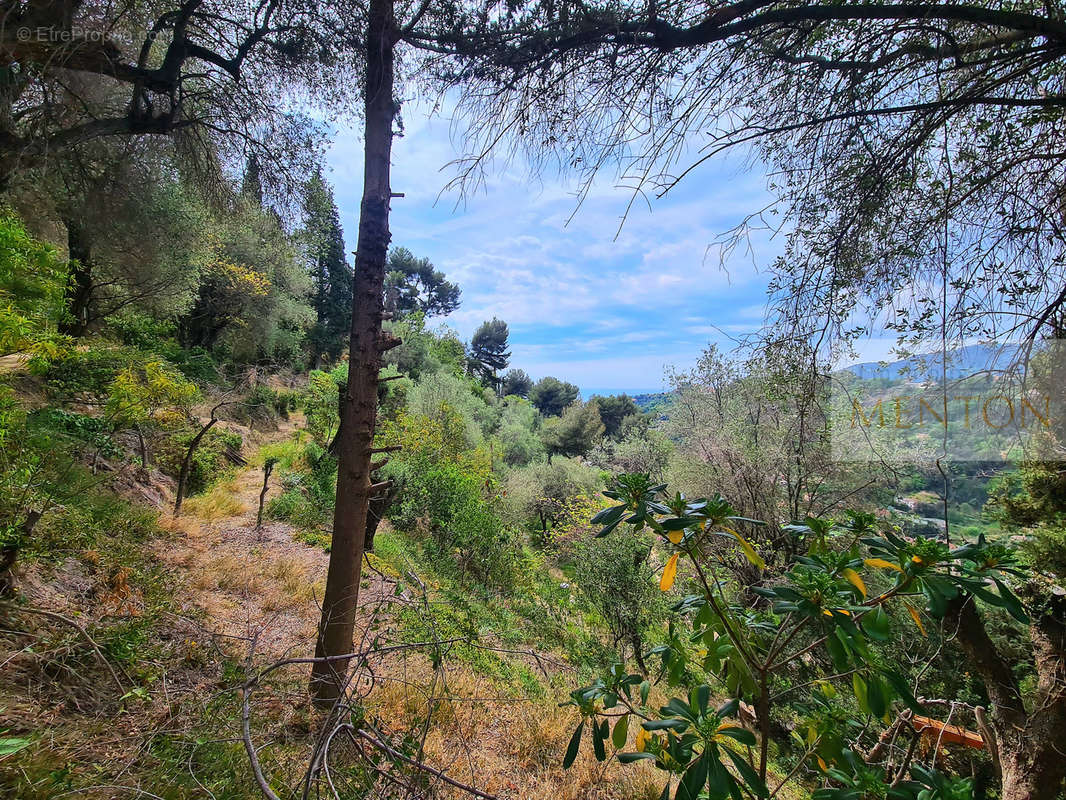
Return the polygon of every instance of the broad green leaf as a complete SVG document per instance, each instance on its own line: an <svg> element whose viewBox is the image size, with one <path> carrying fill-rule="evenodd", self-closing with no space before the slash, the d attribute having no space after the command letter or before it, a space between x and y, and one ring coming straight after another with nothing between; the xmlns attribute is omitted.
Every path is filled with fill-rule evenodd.
<svg viewBox="0 0 1066 800"><path fill-rule="evenodd" d="M583 719L579 724L571 738L566 751L563 762L563 768L568 769L574 762L576 758L585 722Z"/></svg>
<svg viewBox="0 0 1066 800"><path fill-rule="evenodd" d="M698 800L703 788L707 781L708 768L707 763L708 754L703 754L688 768L681 780L675 795L675 800Z"/></svg>
<svg viewBox="0 0 1066 800"><path fill-rule="evenodd" d="M618 750L625 746L628 735L629 713L619 718L615 724L612 734L612 743Z"/></svg>
<svg viewBox="0 0 1066 800"><path fill-rule="evenodd" d="M891 629L891 622L890 618L882 606L878 606L876 609L864 616L861 622L864 632L872 639L883 642L889 640Z"/></svg>
<svg viewBox="0 0 1066 800"><path fill-rule="evenodd" d="M887 711L888 699L886 695L884 684L879 677L872 674L867 682L867 701L871 714L878 718L883 717Z"/></svg>
<svg viewBox="0 0 1066 800"><path fill-rule="evenodd" d="M826 637L826 645L835 668L839 672L846 672L850 663L848 652L843 642L838 636L836 630Z"/></svg>
<svg viewBox="0 0 1066 800"><path fill-rule="evenodd" d="M766 785L759 777L757 773L748 762L739 754L727 748L723 748L747 786L756 796L761 798L767 797L768 793Z"/></svg>
<svg viewBox="0 0 1066 800"><path fill-rule="evenodd" d="M853 673L853 687L857 702L861 711L867 714L871 713L868 699L867 684L858 673Z"/></svg>
<svg viewBox="0 0 1066 800"><path fill-rule="evenodd" d="M1029 623L1029 618L1019 600L1002 581L997 578L992 578L998 588L1000 596L1004 602L1004 606L1013 617L1020 622L1025 623Z"/></svg>
<svg viewBox="0 0 1066 800"><path fill-rule="evenodd" d="M594 754L597 760L601 762L606 760L606 755L603 731L602 727L594 722L592 727L593 739L593 744Z"/></svg>
<svg viewBox="0 0 1066 800"><path fill-rule="evenodd" d="M749 746L754 746L756 743L756 738L753 732L736 725L727 725L721 726L718 730L718 735L731 738L740 743Z"/></svg>
<svg viewBox="0 0 1066 800"><path fill-rule="evenodd" d="M629 764L641 760L652 760L656 758L655 754L643 752L624 752L616 754L618 761L623 764Z"/></svg>
<svg viewBox="0 0 1066 800"><path fill-rule="evenodd" d="M902 676L893 670L883 670L882 674L904 703L913 711L921 713L923 709L914 696L909 686Z"/></svg>
<svg viewBox="0 0 1066 800"><path fill-rule="evenodd" d="M687 720L672 718L653 720L647 721L642 723L642 728L648 731L677 730L685 730L690 724Z"/></svg>

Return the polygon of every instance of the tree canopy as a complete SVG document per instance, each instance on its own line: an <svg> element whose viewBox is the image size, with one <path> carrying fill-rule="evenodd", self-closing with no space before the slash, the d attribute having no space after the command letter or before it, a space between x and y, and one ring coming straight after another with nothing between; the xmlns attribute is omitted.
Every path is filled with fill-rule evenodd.
<svg viewBox="0 0 1066 800"><path fill-rule="evenodd" d="M339 35L357 15L357 7L336 3L327 8L300 2L274 2L256 7L209 0L171 0L148 7L125 2L108 5L78 2L13 4L5 13L5 35L0 43L7 64L8 81L0 99L3 135L0 147L0 178L5 180L46 163L51 157L100 140L172 136L178 149L208 160L220 152L224 160L239 163L247 153L258 153L263 176L295 182L314 146L311 138L317 126L305 112L310 106L331 114L349 107L354 98L353 61L342 56L351 39ZM303 99L299 109L288 101L297 95Z"/></svg>
<svg viewBox="0 0 1066 800"><path fill-rule="evenodd" d="M623 426L627 419L633 421L640 416L641 410L633 400L627 394L602 396L596 395L590 397L589 402L597 405L607 436L616 437L623 431Z"/></svg>
<svg viewBox="0 0 1066 800"><path fill-rule="evenodd" d="M552 417L545 421L542 433L542 439L548 453L569 456L584 456L595 446L604 434L604 425L600 417L598 404L590 403L573 403L567 407L559 417Z"/></svg>
<svg viewBox="0 0 1066 800"><path fill-rule="evenodd" d="M309 334L309 340L314 359L323 354L335 361L346 346L352 298L352 271L347 261L342 228L332 189L325 180L320 170L316 170L307 185L304 197L305 226L299 237L308 267L312 285L312 305L317 319Z"/></svg>
<svg viewBox="0 0 1066 800"><path fill-rule="evenodd" d="M511 369L503 376L502 387L502 394L505 396L513 395L523 397L528 397L533 388L534 384L532 380L524 370L520 369Z"/></svg>
<svg viewBox="0 0 1066 800"><path fill-rule="evenodd" d="M461 291L457 285L446 280L444 273L435 269L428 258L417 258L408 248L396 247L389 254L385 286L386 304L400 314L407 314L417 311L428 317L449 315L459 307Z"/></svg>
<svg viewBox="0 0 1066 800"><path fill-rule="evenodd" d="M493 319L482 323L475 332L470 342L470 358L475 370L485 379L491 381L495 388L497 382L497 373L501 370L506 369L510 361L511 353L507 348L509 332L507 324L493 316Z"/></svg>
<svg viewBox="0 0 1066 800"><path fill-rule="evenodd" d="M767 165L772 205L747 216L720 243L724 258L759 228L784 232L787 250L773 268L774 319L768 337L820 340L828 348L837 334L847 338L867 332L866 318L879 319L908 343L940 335L1030 338L1051 325L1066 303L1058 173L1063 163L1063 64L1066 22L1058 6L966 2L902 4L855 2L719 2L697 6L686 3L593 3L574 13L566 4L543 3L514 9L503 22L486 21L449 43L457 58L440 68L443 79L475 86L465 94L466 118L480 143L515 129L539 164L562 163L584 172L588 187L597 172L614 163L636 192L663 195L707 161L730 149ZM471 179L477 176L478 155L467 162Z"/></svg>
<svg viewBox="0 0 1066 800"><path fill-rule="evenodd" d="M578 398L580 392L579 387L571 383L561 381L551 376L547 376L539 380L530 391L529 398L534 405L546 416L558 416Z"/></svg>

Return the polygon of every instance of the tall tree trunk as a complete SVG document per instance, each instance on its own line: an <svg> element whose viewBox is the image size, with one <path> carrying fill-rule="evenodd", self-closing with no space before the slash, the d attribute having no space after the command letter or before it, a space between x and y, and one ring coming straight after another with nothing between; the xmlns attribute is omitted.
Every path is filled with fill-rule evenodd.
<svg viewBox="0 0 1066 800"><path fill-rule="evenodd" d="M1066 774L1066 748L1061 741L1066 727L1066 628L1056 597L1034 618L1030 627L1037 683L1031 711L1026 708L1010 662L1003 657L988 634L971 598L958 598L950 605L946 619L947 629L957 631L957 639L983 681L993 706L992 722L996 732L1001 770L1001 800L1041 800L1059 797Z"/></svg>
<svg viewBox="0 0 1066 800"><path fill-rule="evenodd" d="M331 551L315 657L331 660L316 662L312 670L311 690L317 705L330 706L343 692L348 659L336 658L352 651L369 500L372 493L371 464L378 397L378 379L382 352L397 342L385 339L382 329L383 295L387 250L389 243L390 165L393 121L397 109L393 99L394 47L398 37L392 0L370 0L366 49L364 183L354 272L348 384L346 388L338 435L338 477Z"/></svg>
<svg viewBox="0 0 1066 800"><path fill-rule="evenodd" d="M73 219L65 219L64 223L67 229L69 264L73 276L67 290L67 308L70 319L61 325L61 330L70 335L79 337L85 334L90 322L90 308L92 301L94 288L92 271L93 265L90 245L80 224Z"/></svg>

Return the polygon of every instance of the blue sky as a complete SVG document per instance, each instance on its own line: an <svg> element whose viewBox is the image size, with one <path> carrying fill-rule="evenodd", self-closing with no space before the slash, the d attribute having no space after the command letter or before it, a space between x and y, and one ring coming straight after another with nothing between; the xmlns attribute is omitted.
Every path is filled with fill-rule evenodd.
<svg viewBox="0 0 1066 800"><path fill-rule="evenodd" d="M767 203L763 174L723 160L695 171L664 199L636 203L620 233L617 226L632 195L605 174L578 209L575 180L566 176L532 176L522 163L505 164L488 174L484 186L470 197L441 191L455 173L446 165L462 153L447 116L429 117L405 106L405 135L396 141L393 154L393 188L407 197L394 201L391 222L393 242L429 259L462 287L462 306L444 321L466 340L481 321L497 316L509 323L513 366L523 368L535 379L549 374L576 383L586 391L657 390L663 387L665 367L689 368L710 341L729 345L729 338L757 329L763 320L767 276L763 269L780 251L780 242L759 233L752 237L752 251L735 253L724 264L711 246L716 237ZM359 126L339 130L327 158L349 250L354 250L362 180L362 140Z"/></svg>

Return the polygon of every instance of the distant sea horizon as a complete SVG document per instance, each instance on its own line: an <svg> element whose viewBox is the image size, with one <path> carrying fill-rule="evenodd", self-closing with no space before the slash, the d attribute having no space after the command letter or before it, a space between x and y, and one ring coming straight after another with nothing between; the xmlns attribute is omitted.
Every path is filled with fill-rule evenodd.
<svg viewBox="0 0 1066 800"><path fill-rule="evenodd" d="M591 388L581 388L580 395L582 400L587 401L592 395L608 396L625 394L631 397L643 394L657 394L669 391L664 388L602 388L595 387Z"/></svg>

